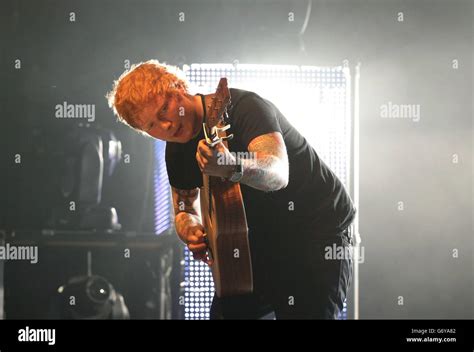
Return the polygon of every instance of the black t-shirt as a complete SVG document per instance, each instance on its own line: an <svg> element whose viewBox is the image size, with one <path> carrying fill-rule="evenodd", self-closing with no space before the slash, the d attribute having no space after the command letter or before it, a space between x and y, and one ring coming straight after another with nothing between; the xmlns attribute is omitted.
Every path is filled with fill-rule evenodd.
<svg viewBox="0 0 474 352"><path fill-rule="evenodd" d="M255 137L273 132L281 132L287 149L289 161L289 185L284 189L272 192L265 192L240 184L245 206L249 230L254 232L264 228L282 232L293 231L308 233L318 236L334 234L343 230L351 223L355 214L355 209L350 198L340 180L318 156L315 150L308 144L306 140L287 120L274 104L253 92L230 88L231 100L231 108L228 112L231 127L226 134L234 133L234 138L228 141L229 150L233 152L248 152L247 146ZM179 189L190 189L202 186L202 176L195 157L198 141L204 138L202 130L197 137L185 144L168 142L166 146L166 162L170 185Z"/></svg>

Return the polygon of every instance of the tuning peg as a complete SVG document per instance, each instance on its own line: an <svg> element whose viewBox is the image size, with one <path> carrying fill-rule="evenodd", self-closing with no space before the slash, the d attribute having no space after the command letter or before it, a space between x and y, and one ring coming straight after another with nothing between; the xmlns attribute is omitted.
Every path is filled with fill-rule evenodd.
<svg viewBox="0 0 474 352"><path fill-rule="evenodd" d="M224 137L221 137L222 140L229 140L233 139L234 135L232 134L229 135Z"/></svg>

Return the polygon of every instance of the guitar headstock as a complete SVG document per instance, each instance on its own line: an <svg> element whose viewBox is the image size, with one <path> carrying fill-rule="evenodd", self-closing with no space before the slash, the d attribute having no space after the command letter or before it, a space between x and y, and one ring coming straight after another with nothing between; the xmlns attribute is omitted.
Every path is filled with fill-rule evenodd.
<svg viewBox="0 0 474 352"><path fill-rule="evenodd" d="M207 113L207 118L203 125L204 132L206 140L209 146L213 146L223 140L230 139L234 136L232 135L221 137L218 132L223 132L231 127L229 124L226 125L225 117L227 116L227 109L231 102L231 97L227 82L227 78L221 78L209 109Z"/></svg>

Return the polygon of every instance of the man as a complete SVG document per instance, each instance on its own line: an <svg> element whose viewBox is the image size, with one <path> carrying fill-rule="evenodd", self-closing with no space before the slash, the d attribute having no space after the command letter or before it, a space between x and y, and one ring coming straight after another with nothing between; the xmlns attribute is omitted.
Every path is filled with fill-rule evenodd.
<svg viewBox="0 0 474 352"><path fill-rule="evenodd" d="M202 128L205 112L211 103L213 95L189 95L184 77L178 69L151 60L133 67L121 76L108 96L109 102L119 120L146 135L166 141L166 162L173 198L177 234L193 253L195 259L205 260L206 248L203 237L205 230L201 223L198 197L202 181L202 173L228 178L235 182L240 182L247 217L254 275L254 294L222 298L214 297L211 312L211 319L236 318L256 319L274 311L277 319L337 319L341 311L352 276L352 257L339 257L330 249L350 249L352 244L348 228L355 215L355 210L350 198L340 181L318 156L314 150L273 104L252 92L230 88L232 105L228 112L233 139L228 141L228 149L221 142L213 150L206 145ZM234 161L237 152L247 153L248 158L241 160L243 170L236 168L233 162L223 164L217 159Z"/></svg>

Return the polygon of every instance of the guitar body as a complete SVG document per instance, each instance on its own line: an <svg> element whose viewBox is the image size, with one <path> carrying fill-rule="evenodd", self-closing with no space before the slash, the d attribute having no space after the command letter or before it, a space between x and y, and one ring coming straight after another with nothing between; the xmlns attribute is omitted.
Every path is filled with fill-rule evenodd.
<svg viewBox="0 0 474 352"><path fill-rule="evenodd" d="M201 195L201 209L208 209L211 201L212 213L202 211L203 224L208 238L209 254L211 261L210 267L212 271L216 292L219 297L230 296L251 293L253 289L252 267L251 263L247 223L241 194L240 185L229 181L223 181L215 177L207 177L207 184L204 184L202 194L206 194L207 187L211 187L211 198Z"/></svg>
<svg viewBox="0 0 474 352"><path fill-rule="evenodd" d="M217 177L203 175L203 186L200 193L201 214L207 237L209 264L212 273L217 296L222 297L246 294L253 292L253 280L247 221L241 192L240 184ZM215 126L223 126L221 116L230 101L230 95L228 91L226 79L221 80L206 123L208 131ZM227 146L227 142L219 138L226 137L225 132L219 131L214 134L214 140L219 140ZM216 116L212 116L213 112Z"/></svg>

